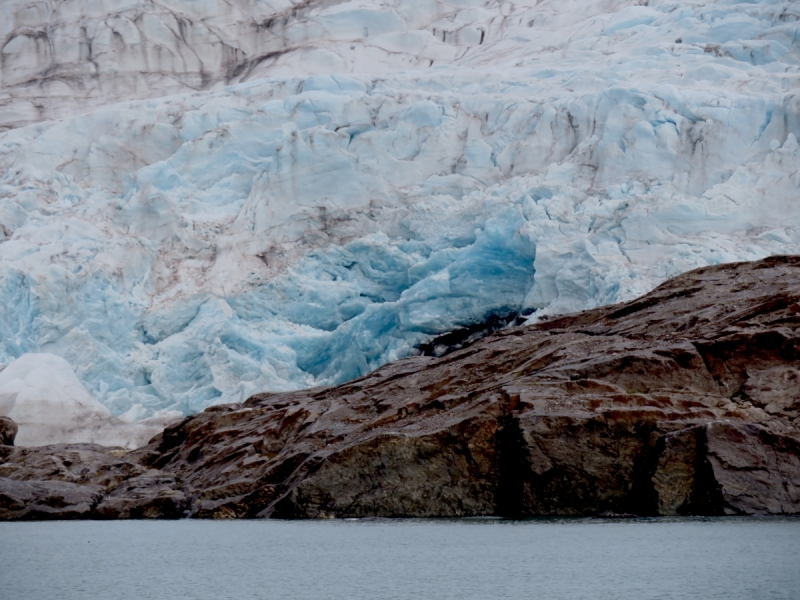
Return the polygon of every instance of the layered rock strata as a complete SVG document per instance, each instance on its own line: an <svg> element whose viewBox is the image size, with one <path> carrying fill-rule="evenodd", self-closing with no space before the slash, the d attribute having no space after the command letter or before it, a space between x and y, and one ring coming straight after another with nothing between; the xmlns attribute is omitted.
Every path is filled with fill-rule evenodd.
<svg viewBox="0 0 800 600"><path fill-rule="evenodd" d="M337 387L255 395L242 404L216 406L167 428L146 446L131 452L89 444L10 449L0 465L0 515L3 519L172 517L225 518L250 517L407 517L573 515L800 514L800 257L773 257L766 260L698 269L669 281L636 301L547 320L531 326L508 328L441 358L420 356L392 363L365 377Z"/></svg>

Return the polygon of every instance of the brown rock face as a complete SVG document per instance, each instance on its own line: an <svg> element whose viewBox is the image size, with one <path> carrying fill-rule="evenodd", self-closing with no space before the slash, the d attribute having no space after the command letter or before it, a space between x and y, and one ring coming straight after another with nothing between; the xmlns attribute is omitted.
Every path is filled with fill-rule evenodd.
<svg viewBox="0 0 800 600"><path fill-rule="evenodd" d="M59 444L50 446L15 449L4 463L0 462L0 519L141 518L177 518L183 516L187 504L184 494L176 488L175 475L152 470L128 458L126 449L105 447L93 444Z"/></svg>
<svg viewBox="0 0 800 600"><path fill-rule="evenodd" d="M133 452L83 445L13 450L0 464L0 518L257 517L309 517L526 515L661 514L800 514L800 257L775 257L760 261L700 269L674 279L634 302L583 312L531 326L508 328L443 358L417 357L392 363L363 378L337 387L255 396L241 405L216 406L170 427L144 447Z"/></svg>

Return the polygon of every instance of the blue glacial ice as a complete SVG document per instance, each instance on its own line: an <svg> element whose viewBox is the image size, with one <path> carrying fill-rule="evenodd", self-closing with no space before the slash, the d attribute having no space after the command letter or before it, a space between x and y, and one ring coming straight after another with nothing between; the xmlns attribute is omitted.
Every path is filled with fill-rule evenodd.
<svg viewBox="0 0 800 600"><path fill-rule="evenodd" d="M161 98L138 82L140 62L116 64L119 97L101 86L83 115L80 106L44 107L61 120L38 121L19 107L32 97L16 83L5 83L10 128L0 135L0 363L39 351L65 357L89 392L113 413L147 418L167 408L191 414L212 404L242 400L252 393L341 383L406 355L436 335L505 311L529 312L532 319L634 298L675 274L700 266L800 251L800 13L795 2L554 2L515 5L464 1L459 10L426 0L409 3L325 4L325 19L309 16L291 35L314 37L313 23L326 23L324 43L295 49L253 66L248 77L194 92L165 85ZM106 22L101 4L73 1L80 18Z"/></svg>

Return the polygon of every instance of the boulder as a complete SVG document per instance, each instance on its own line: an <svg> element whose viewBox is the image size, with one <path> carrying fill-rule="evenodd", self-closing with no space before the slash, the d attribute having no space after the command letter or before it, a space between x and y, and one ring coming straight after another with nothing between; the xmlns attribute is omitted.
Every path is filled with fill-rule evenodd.
<svg viewBox="0 0 800 600"><path fill-rule="evenodd" d="M0 445L13 446L18 430L18 426L10 417L0 416Z"/></svg>

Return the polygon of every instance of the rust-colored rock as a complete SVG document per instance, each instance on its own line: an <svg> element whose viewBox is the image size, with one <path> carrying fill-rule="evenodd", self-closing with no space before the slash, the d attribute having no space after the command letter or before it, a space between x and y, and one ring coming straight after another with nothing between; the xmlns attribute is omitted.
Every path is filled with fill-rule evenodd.
<svg viewBox="0 0 800 600"><path fill-rule="evenodd" d="M760 261L705 268L677 277L636 301L545 321L534 326L509 328L441 358L415 357L390 364L365 377L337 387L256 395L241 405L216 406L168 428L145 447L133 452L83 445L12 450L0 463L0 518L157 518L310 517L526 515L659 514L795 514L800 506L800 257L774 257Z"/></svg>

